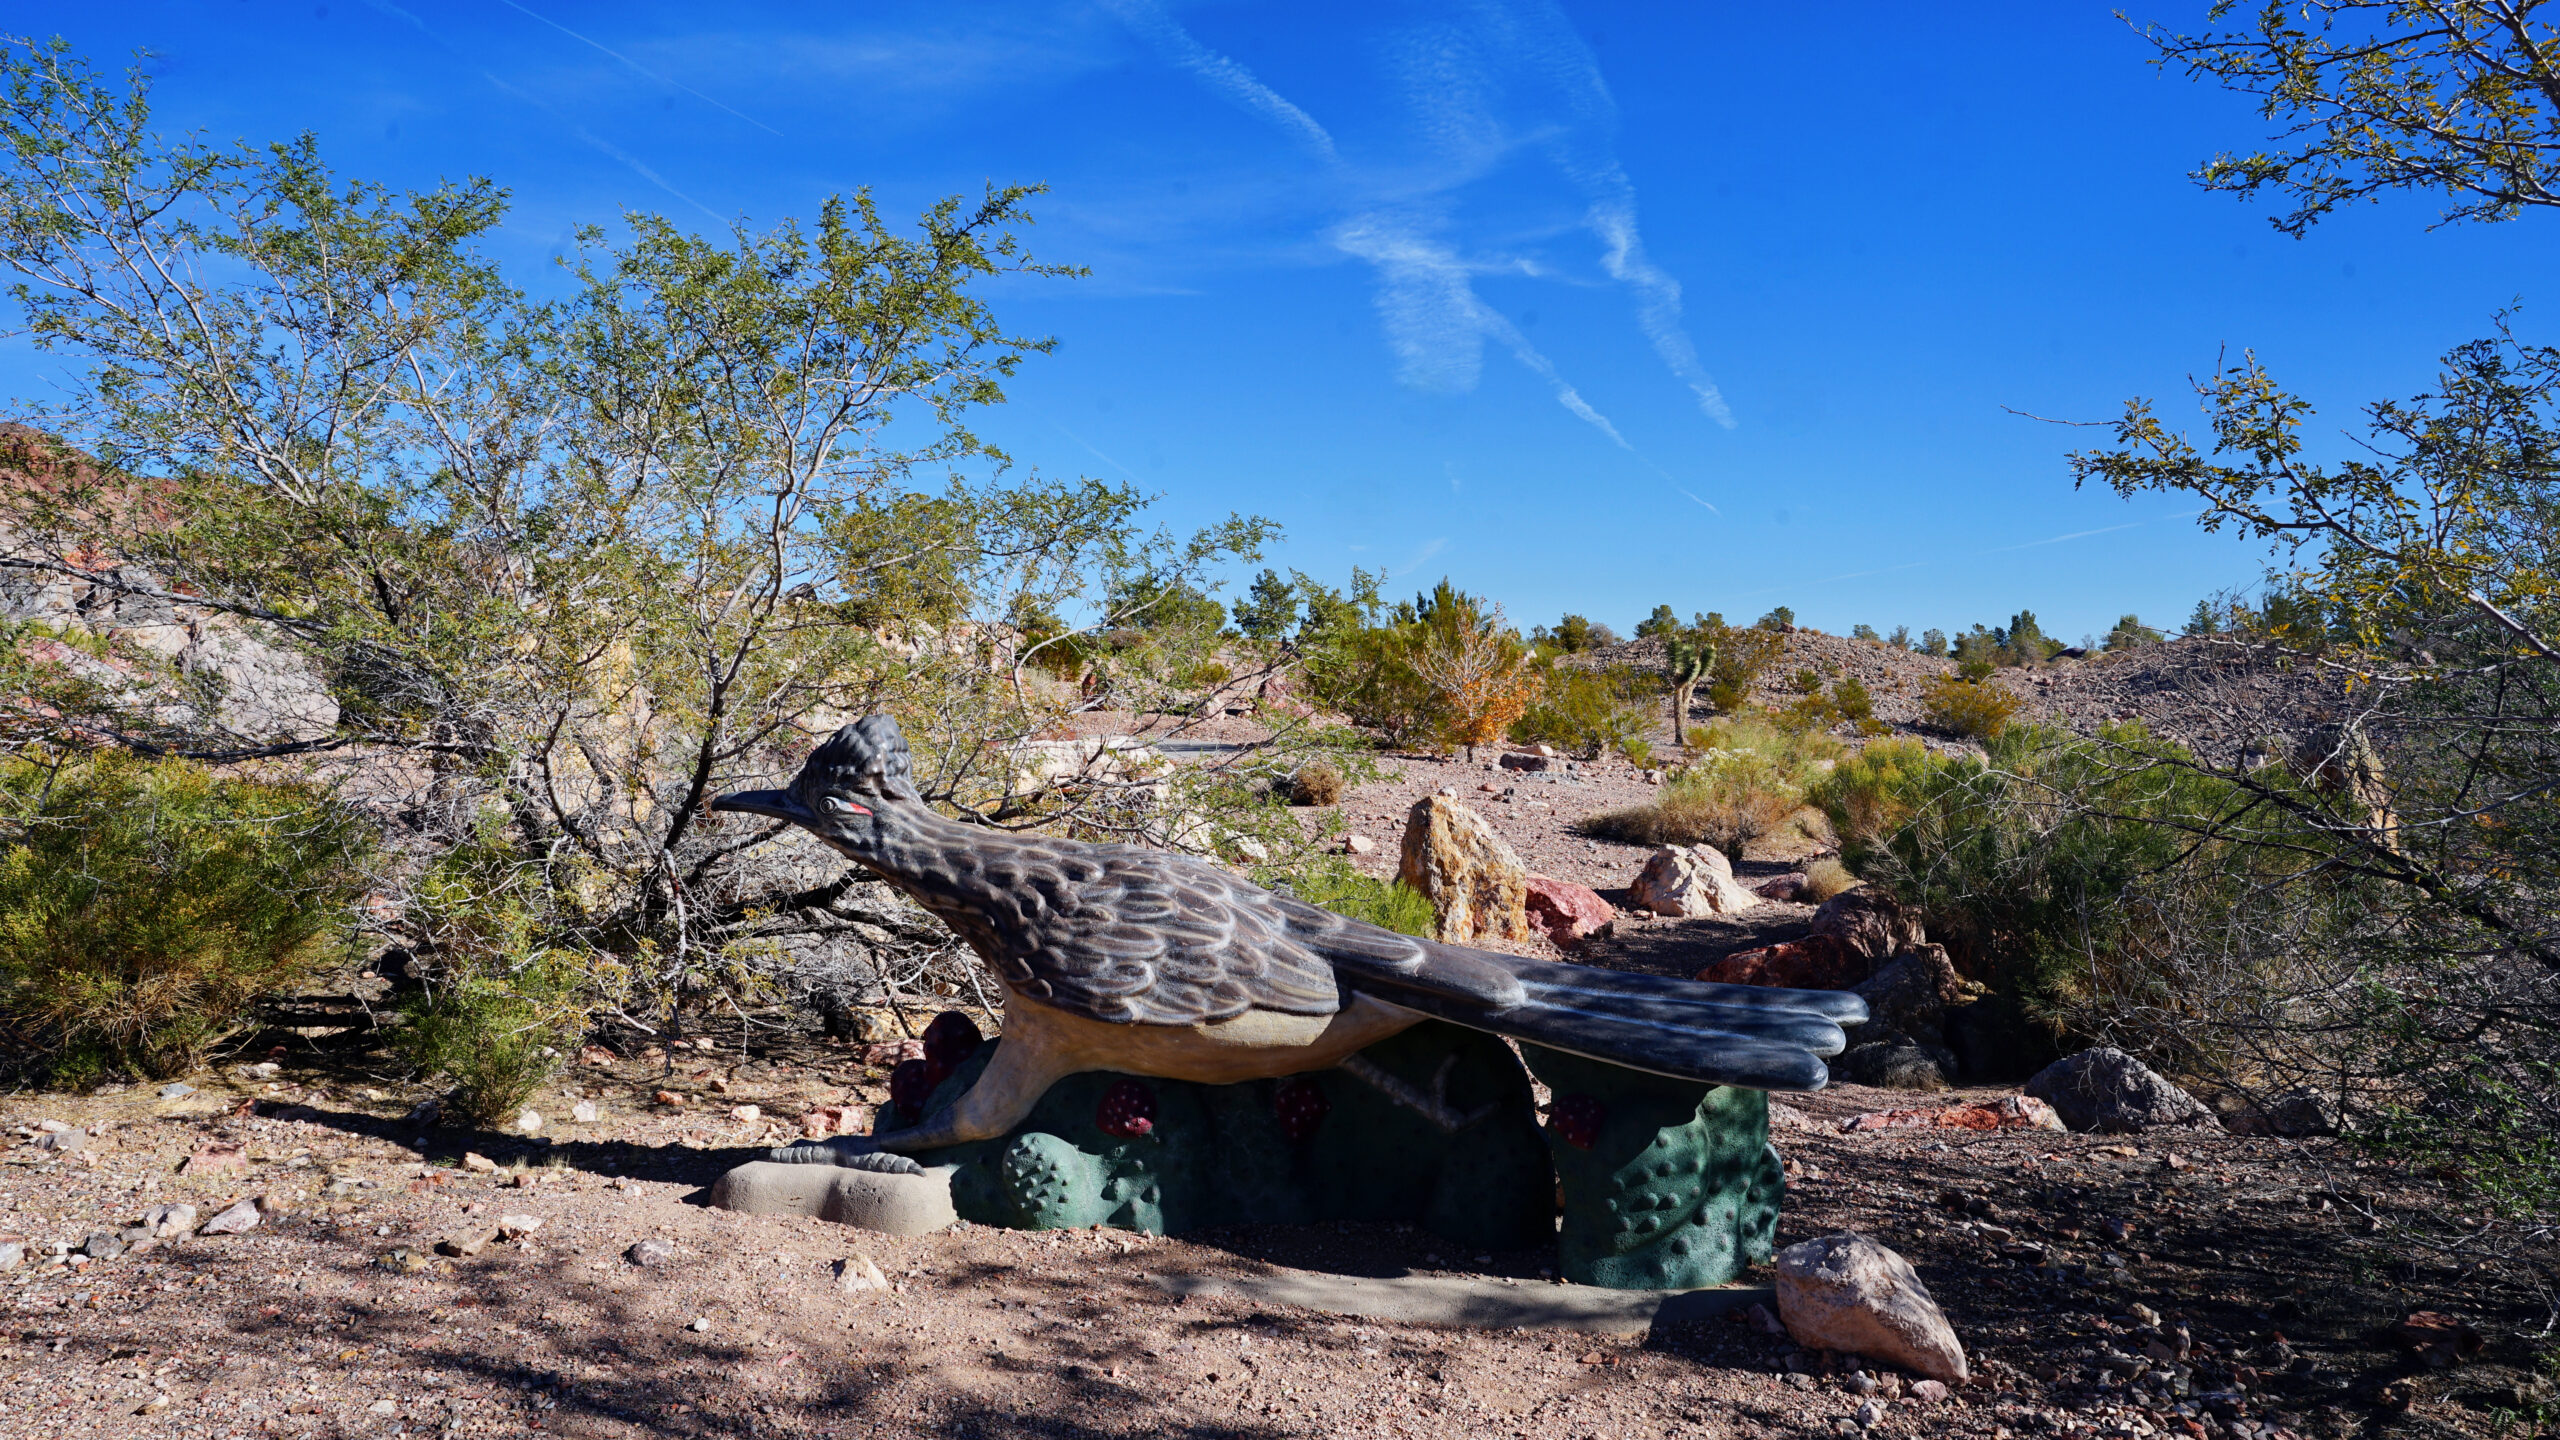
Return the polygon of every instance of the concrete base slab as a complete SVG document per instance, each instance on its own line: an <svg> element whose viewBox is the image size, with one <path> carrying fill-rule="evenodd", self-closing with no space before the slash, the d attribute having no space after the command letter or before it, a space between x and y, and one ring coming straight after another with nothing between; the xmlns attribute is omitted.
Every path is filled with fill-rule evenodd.
<svg viewBox="0 0 2560 1440"><path fill-rule="evenodd" d="M830 1165L753 1162L728 1171L712 1186L711 1205L743 1213L813 1218L892 1235L913 1236L941 1231L957 1220L951 1202L948 1169L929 1169L919 1176L883 1173Z"/></svg>
<svg viewBox="0 0 2560 1440"><path fill-rule="evenodd" d="M1500 1280L1413 1276L1374 1278L1284 1270L1265 1276L1238 1279L1175 1275L1153 1277L1158 1287L1178 1296L1224 1296L1407 1324L1496 1329L1559 1329L1595 1333L1644 1333L1658 1323L1684 1323L1712 1319L1759 1302L1775 1310L1774 1290L1765 1286L1731 1286L1685 1291L1635 1291L1543 1282L1509 1284Z"/></svg>

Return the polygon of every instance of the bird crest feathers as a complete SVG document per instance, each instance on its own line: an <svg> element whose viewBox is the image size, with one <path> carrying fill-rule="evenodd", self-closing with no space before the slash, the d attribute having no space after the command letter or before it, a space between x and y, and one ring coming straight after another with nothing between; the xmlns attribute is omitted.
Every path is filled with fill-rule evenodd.
<svg viewBox="0 0 2560 1440"><path fill-rule="evenodd" d="M818 795L828 792L890 796L911 801L922 801L914 783L911 752L896 722L887 714L875 714L841 728L810 755L793 787L814 811Z"/></svg>

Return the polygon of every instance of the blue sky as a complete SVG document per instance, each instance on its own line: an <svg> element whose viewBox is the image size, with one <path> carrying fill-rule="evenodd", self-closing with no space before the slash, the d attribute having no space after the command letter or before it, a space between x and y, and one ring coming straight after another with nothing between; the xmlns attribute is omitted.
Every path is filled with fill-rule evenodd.
<svg viewBox="0 0 2560 1440"><path fill-rule="evenodd" d="M2007 413L2104 420L2135 394L2191 416L2185 378L2252 347L2341 428L2364 401L2422 387L2437 355L2520 301L2522 334L2551 338L2526 278L2550 266L2550 230L2538 221L2434 231L2424 196L2362 208L2291 241L2255 206L2195 190L2187 170L2262 133L2246 101L2160 73L2105 4L1827 5L1160 3L757 5L20 0L9 28L65 37L103 64L147 48L164 124L262 140L310 129L342 171L405 185L486 173L516 197L499 251L530 282L576 227L642 208L703 226L811 215L825 196L870 185L893 214L996 180L1047 182L1032 248L1091 277L996 286L1000 319L1060 339L979 428L1029 466L1141 484L1175 526L1253 510L1287 528L1273 561L1334 579L1363 564L1417 589L1445 574L1532 624L1575 610L1626 629L1658 602L1746 618L1782 603L1821 628L1990 624L2032 607L2052 634L2102 633L2120 612L2175 621L2204 593L2253 578L2258 553L2196 532L2176 501L2073 492L2061 457L2094 437ZM8 393L27 394L37 361L17 344L0 351ZM2201 0L2163 0L2139 14L2193 25Z"/></svg>

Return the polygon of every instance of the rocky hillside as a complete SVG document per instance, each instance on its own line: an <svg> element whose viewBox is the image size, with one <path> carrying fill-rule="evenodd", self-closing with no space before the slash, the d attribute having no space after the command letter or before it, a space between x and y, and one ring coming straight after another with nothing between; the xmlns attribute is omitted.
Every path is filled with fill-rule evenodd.
<svg viewBox="0 0 2560 1440"><path fill-rule="evenodd" d="M2047 664L2000 670L1990 682L2021 697L2021 718L2092 734L2103 724L2137 719L2157 734L2219 761L2262 748L2269 737L2303 738L2340 719L2347 698L2335 684L2315 674L2287 668L2230 641L2205 636L2114 652L2069 653ZM1931 681L1955 673L1953 661L1798 627L1785 635L1780 656L1758 677L1752 703L1780 707L1797 699L1799 674L1811 670L1826 688L1846 678L1858 679L1873 699L1875 717L1900 733L1944 743L1923 725L1925 688ZM1625 665L1657 671L1665 660L1662 641L1645 638L1571 657L1565 663L1589 667Z"/></svg>

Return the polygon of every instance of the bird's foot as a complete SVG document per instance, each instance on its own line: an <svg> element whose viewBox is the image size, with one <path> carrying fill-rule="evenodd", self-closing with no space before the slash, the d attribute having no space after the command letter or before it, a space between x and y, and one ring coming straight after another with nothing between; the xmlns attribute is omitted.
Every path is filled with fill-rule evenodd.
<svg viewBox="0 0 2560 1440"><path fill-rule="evenodd" d="M885 1174L923 1174L923 1167L912 1158L880 1149L876 1138L867 1136L841 1136L779 1147L769 1152L768 1159L774 1162L832 1165Z"/></svg>

